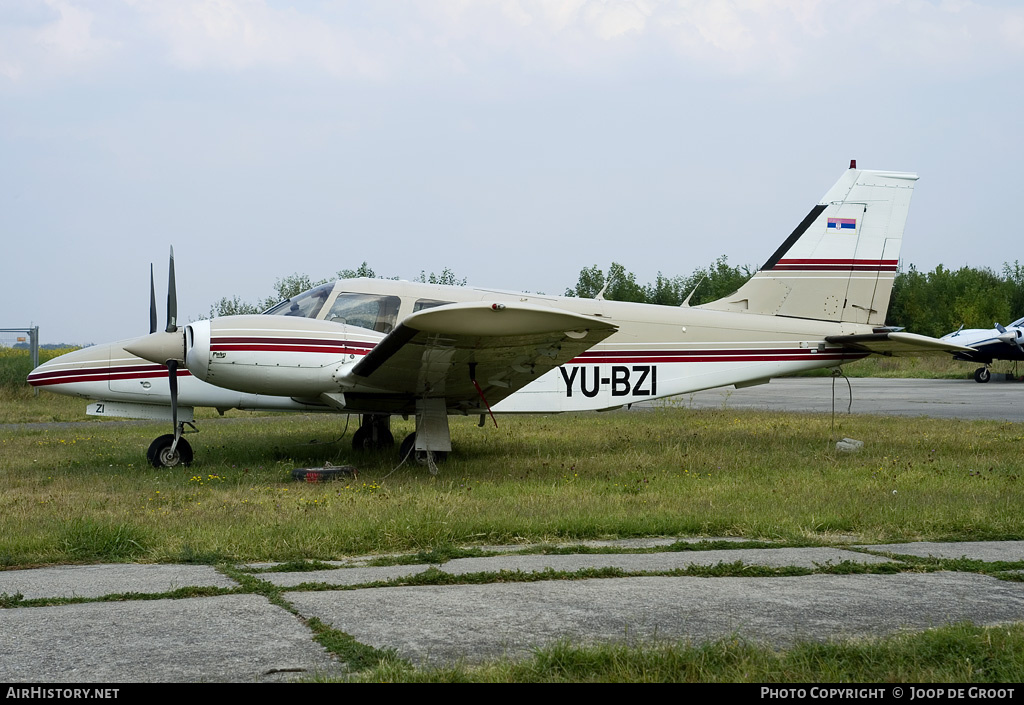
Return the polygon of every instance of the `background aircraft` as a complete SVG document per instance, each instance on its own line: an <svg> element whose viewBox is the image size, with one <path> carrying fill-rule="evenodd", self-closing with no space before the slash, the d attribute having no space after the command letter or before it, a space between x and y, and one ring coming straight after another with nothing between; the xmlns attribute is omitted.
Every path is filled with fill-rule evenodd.
<svg viewBox="0 0 1024 705"><path fill-rule="evenodd" d="M971 348L971 350L957 351L954 355L955 359L979 363L985 365L976 369L974 375L975 380L980 383L988 382L991 376L989 366L996 360L1006 360L1017 361L1024 360L1024 317L1004 327L998 323L991 329L961 329L942 337L942 340Z"/></svg>
<svg viewBox="0 0 1024 705"><path fill-rule="evenodd" d="M451 450L448 416L495 413L542 413L611 409L629 404L731 384L738 387L766 383L772 377L841 364L873 353L892 354L969 350L961 345L885 328L885 318L916 174L860 170L852 164L747 283L730 296L698 306L674 307L368 279L342 280L296 296L261 315L229 316L177 326L172 251L166 330L157 333L152 290L150 336L75 351L39 366L28 378L33 385L98 400L87 408L91 414L171 419L174 432L155 439L147 457L157 467L191 462L193 449L181 436L195 406L356 413L363 419L352 440L355 448L391 446L390 416L415 416L417 430L403 441L400 453L432 466Z"/></svg>

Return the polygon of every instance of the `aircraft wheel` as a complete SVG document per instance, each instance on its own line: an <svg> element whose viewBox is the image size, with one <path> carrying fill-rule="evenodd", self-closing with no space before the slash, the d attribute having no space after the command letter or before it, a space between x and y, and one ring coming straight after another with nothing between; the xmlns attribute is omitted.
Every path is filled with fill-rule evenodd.
<svg viewBox="0 0 1024 705"><path fill-rule="evenodd" d="M975 370L974 377L975 381L979 383L985 383L989 381L991 377L991 371L986 367L982 367Z"/></svg>
<svg viewBox="0 0 1024 705"><path fill-rule="evenodd" d="M447 461L448 453L444 451L415 451L415 432L407 435L400 445L399 455L401 460L405 460L407 457L418 465L424 466L428 466L428 454L432 454L435 464L439 464Z"/></svg>
<svg viewBox="0 0 1024 705"><path fill-rule="evenodd" d="M369 451L378 450L394 446L394 438L392 433L385 428L378 429L378 434L376 444L373 439L372 426L360 426L355 432L353 436L352 446L355 451Z"/></svg>
<svg viewBox="0 0 1024 705"><path fill-rule="evenodd" d="M172 454L171 449L174 439L174 434L167 434L154 439L147 452L147 458L152 465L157 468L170 468L180 465L187 466L191 464L193 459L193 451L189 443L183 438L179 439L178 445Z"/></svg>

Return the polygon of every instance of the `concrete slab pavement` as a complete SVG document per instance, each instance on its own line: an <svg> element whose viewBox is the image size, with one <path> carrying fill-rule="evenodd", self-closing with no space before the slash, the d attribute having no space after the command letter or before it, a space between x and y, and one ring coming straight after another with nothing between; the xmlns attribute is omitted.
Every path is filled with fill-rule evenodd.
<svg viewBox="0 0 1024 705"><path fill-rule="evenodd" d="M554 555L504 555L457 559L435 565L368 566L365 560L342 563L334 570L253 573L254 578L283 589L284 608L262 595L244 591L232 578L209 566L69 566L0 572L0 597L12 607L0 610L0 682L260 682L345 673L345 666L315 642L306 620L312 616L370 646L393 650L415 664L439 664L528 655L531 649L563 638L575 642L681 640L697 642L739 636L783 647L797 640L879 636L966 620L981 624L1024 621L1024 584L967 572L834 575L821 573L788 577L704 577L657 575L694 565L734 564L813 569L846 561L864 564L901 563L872 553L973 557L985 561L1024 561L1024 541L867 545L860 550L833 548L773 548ZM451 574L562 571L612 567L635 575L612 578L436 585L357 586L413 576L431 568ZM187 586L238 589L236 594L166 600L165 592ZM98 601L29 607L11 599L18 592L26 599L88 597ZM293 590L302 583L325 583L339 590ZM102 596L132 592L134 598L115 602L99 601ZM671 538L642 543L663 547Z"/></svg>

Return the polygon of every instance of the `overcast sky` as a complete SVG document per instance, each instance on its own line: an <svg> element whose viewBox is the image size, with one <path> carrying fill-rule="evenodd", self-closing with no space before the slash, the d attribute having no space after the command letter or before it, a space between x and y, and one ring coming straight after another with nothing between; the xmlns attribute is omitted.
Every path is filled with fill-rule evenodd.
<svg viewBox="0 0 1024 705"><path fill-rule="evenodd" d="M731 264L760 266L855 157L860 167L920 173L901 259L904 266L993 267L1024 258L1019 222L1024 70L1024 6L1008 0L331 0L297 3L262 0L4 0L0 5L0 328L39 324L44 342L99 343L148 333L149 263L156 264L158 299L165 295L167 247L175 246L180 320L196 319L223 295L254 301L269 296L275 279L300 271L321 279L365 261L380 274L410 279L448 267L471 284L561 294L585 267L620 262L643 283L663 274L687 274L725 254Z"/></svg>

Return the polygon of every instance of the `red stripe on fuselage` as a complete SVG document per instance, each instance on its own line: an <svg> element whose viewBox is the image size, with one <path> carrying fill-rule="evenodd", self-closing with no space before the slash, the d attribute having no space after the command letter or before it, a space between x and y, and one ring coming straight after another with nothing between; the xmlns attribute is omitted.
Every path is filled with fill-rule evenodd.
<svg viewBox="0 0 1024 705"><path fill-rule="evenodd" d="M166 375L167 368L161 365L154 364L150 365L138 365L110 367L75 368L55 371L29 374L29 379L42 379L72 374L77 375L98 375L128 373L151 372L161 373L161 371Z"/></svg>
<svg viewBox="0 0 1024 705"><path fill-rule="evenodd" d="M851 360L866 356L870 353L846 353L824 354L820 353L813 355L768 355L764 356L750 355L746 356L720 355L673 357L618 357L582 359L576 358L565 364L640 363L728 362L788 361L829 360Z"/></svg>
<svg viewBox="0 0 1024 705"><path fill-rule="evenodd" d="M820 352L815 349L727 349L721 350L707 349L703 350L622 351L588 351L573 359L568 364L632 363L718 362L789 361L858 359L869 353L847 352L837 349Z"/></svg>
<svg viewBox="0 0 1024 705"><path fill-rule="evenodd" d="M241 352L259 351L264 352L303 352L363 355L367 354L368 350L346 347L311 346L297 345L275 345L271 344L261 345L250 344L238 345L211 345L211 351L220 352L234 351Z"/></svg>
<svg viewBox="0 0 1024 705"><path fill-rule="evenodd" d="M211 352L304 352L365 355L375 344L356 341L346 341L330 339L316 339L264 336L220 336L211 339Z"/></svg>
<svg viewBox="0 0 1024 705"><path fill-rule="evenodd" d="M295 337L257 336L216 336L211 339L211 343L226 344L256 343L263 344L277 343L286 344L319 345L345 345L351 347L359 347L370 349L374 347L375 343L334 339L318 339Z"/></svg>
<svg viewBox="0 0 1024 705"><path fill-rule="evenodd" d="M83 382L102 382L106 381L154 378L158 379L169 377L168 372L166 368L154 365L155 369L147 368L143 371L129 372L123 371L114 373L114 370L126 368L97 368L46 373L38 375L29 375L28 382L33 386L43 386ZM176 377L192 376L187 369L178 369Z"/></svg>

